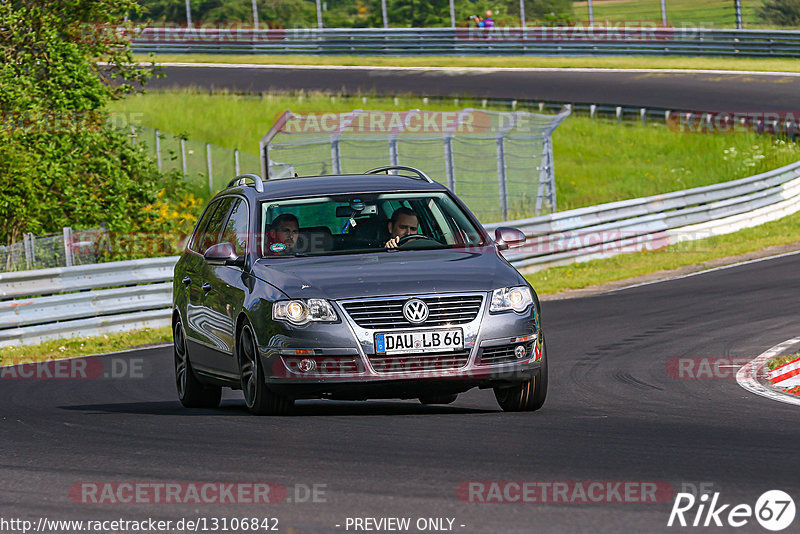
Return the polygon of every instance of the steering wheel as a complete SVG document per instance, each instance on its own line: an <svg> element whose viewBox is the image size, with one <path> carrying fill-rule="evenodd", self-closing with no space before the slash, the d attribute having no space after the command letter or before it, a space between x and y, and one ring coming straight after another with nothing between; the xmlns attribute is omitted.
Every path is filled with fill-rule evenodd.
<svg viewBox="0 0 800 534"><path fill-rule="evenodd" d="M434 242L441 245L439 241L433 238L423 234L409 234L399 239L397 245L398 248L415 239L423 239Z"/></svg>

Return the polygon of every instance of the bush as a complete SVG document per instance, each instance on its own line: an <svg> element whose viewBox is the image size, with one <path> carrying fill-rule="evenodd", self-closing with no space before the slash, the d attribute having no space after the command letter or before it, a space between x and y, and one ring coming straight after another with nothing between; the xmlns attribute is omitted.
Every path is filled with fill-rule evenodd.
<svg viewBox="0 0 800 534"><path fill-rule="evenodd" d="M126 135L107 126L105 107L109 101L121 98L133 91L132 82L145 83L150 73L134 65L126 32L116 32L124 13L136 7L134 0L12 0L0 3L0 85L0 108L3 112L0 133L0 175L3 179L0 201L0 243L18 242L23 232L43 233L58 232L64 225L79 228L98 227L102 222L114 233L152 231L153 217L144 208L156 202L160 191L165 188L178 197L183 189L178 174L162 175L140 147L132 145Z"/></svg>
<svg viewBox="0 0 800 534"><path fill-rule="evenodd" d="M758 8L758 15L764 20L769 23L780 26L800 26L800 0L766 0L763 5Z"/></svg>

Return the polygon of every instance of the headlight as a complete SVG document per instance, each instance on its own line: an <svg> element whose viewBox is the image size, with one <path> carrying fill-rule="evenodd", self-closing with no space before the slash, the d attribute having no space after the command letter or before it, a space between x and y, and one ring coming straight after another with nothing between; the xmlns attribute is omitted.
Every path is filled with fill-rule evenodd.
<svg viewBox="0 0 800 534"><path fill-rule="evenodd" d="M335 321L339 318L332 306L327 300L321 299L304 299L300 300L280 301L275 303L272 309L272 318L275 320L285 320L297 325L305 324L312 321L323 322L331 322Z"/></svg>
<svg viewBox="0 0 800 534"><path fill-rule="evenodd" d="M490 312L498 312L512 310L518 312L522 312L533 303L530 288L526 286L518 287L505 288L494 290L490 307Z"/></svg>

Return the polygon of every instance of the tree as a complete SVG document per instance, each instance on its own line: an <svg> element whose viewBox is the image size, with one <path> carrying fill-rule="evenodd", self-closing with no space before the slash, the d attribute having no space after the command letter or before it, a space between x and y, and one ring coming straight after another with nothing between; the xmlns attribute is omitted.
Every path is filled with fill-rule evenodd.
<svg viewBox="0 0 800 534"><path fill-rule="evenodd" d="M165 188L178 194L181 185L176 176L162 176L141 148L132 145L125 134L107 126L106 104L133 91L133 83L145 83L151 72L133 63L127 33L117 31L123 14L136 7L134 0L5 0L0 5L0 100L2 123L0 129L0 173L3 183L0 193L0 242L10 243L19 240L23 232L59 232L62 226L90 227L105 223L112 232L131 232L149 228L146 207L156 201L159 191Z"/></svg>
<svg viewBox="0 0 800 534"><path fill-rule="evenodd" d="M769 23L780 26L800 26L800 0L766 0L758 9L758 13L761 18Z"/></svg>

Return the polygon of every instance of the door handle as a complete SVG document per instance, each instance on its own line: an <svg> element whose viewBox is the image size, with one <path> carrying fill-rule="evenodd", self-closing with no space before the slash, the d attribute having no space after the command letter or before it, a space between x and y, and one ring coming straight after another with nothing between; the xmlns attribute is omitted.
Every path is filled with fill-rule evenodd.
<svg viewBox="0 0 800 534"><path fill-rule="evenodd" d="M187 286L191 284L191 278L187 276L182 279L182 283Z"/></svg>
<svg viewBox="0 0 800 534"><path fill-rule="evenodd" d="M202 288L205 293L211 292L210 291L212 290L212 286L208 283L207 282L202 285Z"/></svg>

